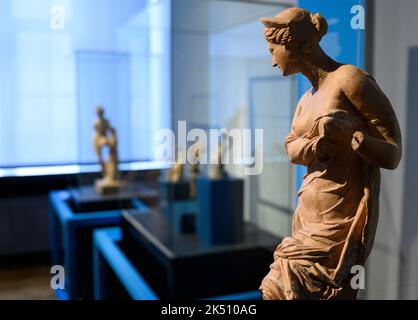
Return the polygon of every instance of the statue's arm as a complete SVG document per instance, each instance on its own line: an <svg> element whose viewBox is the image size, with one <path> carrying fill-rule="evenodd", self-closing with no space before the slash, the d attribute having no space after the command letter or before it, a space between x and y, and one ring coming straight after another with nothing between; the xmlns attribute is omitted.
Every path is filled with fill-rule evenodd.
<svg viewBox="0 0 418 320"><path fill-rule="evenodd" d="M98 122L100 121L96 121L94 124L94 129L97 133L98 132L100 123Z"/></svg>
<svg viewBox="0 0 418 320"><path fill-rule="evenodd" d="M294 164L308 165L314 160L315 148L318 141L320 137L317 137L310 139L303 137L297 137L292 131L287 137L285 141L285 146L288 156L290 162Z"/></svg>
<svg viewBox="0 0 418 320"><path fill-rule="evenodd" d="M346 96L364 118L369 126L367 132L358 131L353 134L352 147L357 153L367 161L383 168L390 169L395 169L399 164L402 154L402 148L401 133L398 121L389 99L385 95L371 76L353 68L344 77L342 83L342 87Z"/></svg>

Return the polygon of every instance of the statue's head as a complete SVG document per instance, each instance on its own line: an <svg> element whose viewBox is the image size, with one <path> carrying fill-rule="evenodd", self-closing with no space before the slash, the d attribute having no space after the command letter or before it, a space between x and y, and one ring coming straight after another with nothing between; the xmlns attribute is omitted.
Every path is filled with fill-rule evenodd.
<svg viewBox="0 0 418 320"><path fill-rule="evenodd" d="M96 107L96 113L100 118L104 116L104 111L103 107L99 105L99 106Z"/></svg>
<svg viewBox="0 0 418 320"><path fill-rule="evenodd" d="M326 20L318 13L313 14L304 9L294 7L282 11L272 18L261 18L260 20L264 25L264 35L268 43L269 50L272 55L272 61L273 67L279 67L285 76L300 72L300 66L302 61L318 47L321 39L327 31L328 26Z"/></svg>

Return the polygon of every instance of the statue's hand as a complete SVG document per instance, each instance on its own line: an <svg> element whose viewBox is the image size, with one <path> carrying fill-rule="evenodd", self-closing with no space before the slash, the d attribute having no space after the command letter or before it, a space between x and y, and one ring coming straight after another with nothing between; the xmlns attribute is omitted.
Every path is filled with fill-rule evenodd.
<svg viewBox="0 0 418 320"><path fill-rule="evenodd" d="M331 157L332 150L334 150L336 146L335 145L331 140L324 136L323 136L318 139L318 140L314 147L314 151L315 159L320 162L324 162L328 161Z"/></svg>
<svg viewBox="0 0 418 320"><path fill-rule="evenodd" d="M319 135L340 144L343 143L344 146L350 147L354 132L358 131L358 127L350 116L345 114L341 112L324 117L320 119L319 128Z"/></svg>

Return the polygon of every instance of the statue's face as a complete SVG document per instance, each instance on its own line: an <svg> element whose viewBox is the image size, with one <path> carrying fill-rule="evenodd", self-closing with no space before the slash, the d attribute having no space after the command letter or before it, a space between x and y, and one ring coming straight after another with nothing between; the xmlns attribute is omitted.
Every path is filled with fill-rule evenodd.
<svg viewBox="0 0 418 320"><path fill-rule="evenodd" d="M285 46L269 42L268 45L269 50L272 56L272 66L280 68L284 76L295 74L299 72L297 56L295 52L286 48Z"/></svg>
<svg viewBox="0 0 418 320"><path fill-rule="evenodd" d="M103 108L99 107L97 107L96 110L96 112L99 117L103 117L104 113L104 112Z"/></svg>

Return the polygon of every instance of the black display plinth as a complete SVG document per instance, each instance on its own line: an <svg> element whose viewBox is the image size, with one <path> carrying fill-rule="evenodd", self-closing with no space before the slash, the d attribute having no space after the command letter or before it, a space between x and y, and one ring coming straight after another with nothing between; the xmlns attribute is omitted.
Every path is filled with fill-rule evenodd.
<svg viewBox="0 0 418 320"><path fill-rule="evenodd" d="M251 224L245 224L242 241L231 245L210 245L200 240L196 234L181 234L171 232L161 213L152 210L147 213L137 213L133 210L123 210L122 215L122 238L121 247L139 272L161 299L191 299L230 294L258 289L262 279L268 272L269 266L273 260L273 252L280 239L262 230Z"/></svg>
<svg viewBox="0 0 418 320"><path fill-rule="evenodd" d="M102 211L133 208L132 201L134 199L140 199L148 204L148 202L155 203L159 197L158 189L155 185L140 183L131 183L128 187L113 194L106 194L106 195L98 193L93 186L83 186L79 188L72 188L69 190L70 194L69 204L75 213L98 211Z"/></svg>

